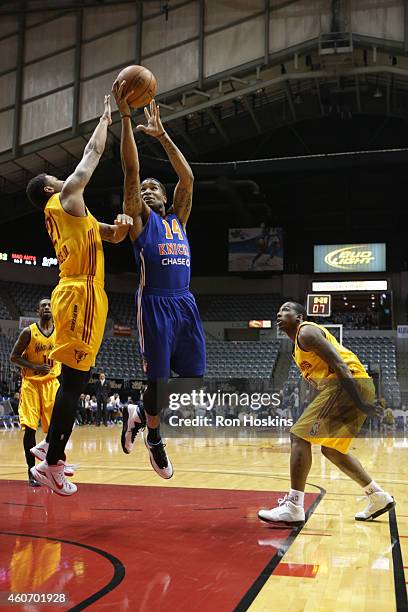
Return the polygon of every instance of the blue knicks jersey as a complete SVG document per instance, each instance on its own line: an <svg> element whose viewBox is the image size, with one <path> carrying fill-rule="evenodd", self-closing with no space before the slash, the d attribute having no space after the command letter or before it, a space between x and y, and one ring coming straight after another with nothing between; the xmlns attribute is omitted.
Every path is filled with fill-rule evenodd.
<svg viewBox="0 0 408 612"><path fill-rule="evenodd" d="M134 241L133 246L136 260L140 267L140 288L164 290L168 292L177 292L183 289L188 290L190 281L190 247L181 223L174 213L163 218L151 209L148 220L139 237Z"/></svg>

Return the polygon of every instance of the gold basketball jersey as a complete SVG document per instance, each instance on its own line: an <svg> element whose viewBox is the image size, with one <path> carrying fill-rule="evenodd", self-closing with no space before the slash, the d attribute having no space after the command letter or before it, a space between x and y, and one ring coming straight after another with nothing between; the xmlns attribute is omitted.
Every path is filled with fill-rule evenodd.
<svg viewBox="0 0 408 612"><path fill-rule="evenodd" d="M298 343L298 337L300 329L306 325L311 325L320 329L324 334L327 340L331 343L347 365L352 373L353 377L360 378L369 378L368 374L356 355L351 351L340 344L334 336L323 326L308 321L299 325L295 340L294 355L294 359L304 378L315 384L319 384L322 380L337 378L337 376L325 361L312 351L305 351L301 349Z"/></svg>
<svg viewBox="0 0 408 612"><path fill-rule="evenodd" d="M45 374L37 374L32 370L25 367L22 371L23 378L37 382L44 382L50 380L59 376L61 369L61 364L50 359L49 355L55 344L55 327L48 337L42 332L37 324L34 323L29 326L31 334L30 342L28 346L25 350L22 356L29 361L38 365L47 364L51 365L51 370Z"/></svg>
<svg viewBox="0 0 408 612"><path fill-rule="evenodd" d="M86 208L87 216L83 217L74 216L64 210L60 200L60 194L56 193L51 196L45 207L45 217L46 227L54 247L59 262L60 278L92 279L104 284L104 258L103 249L98 222Z"/></svg>

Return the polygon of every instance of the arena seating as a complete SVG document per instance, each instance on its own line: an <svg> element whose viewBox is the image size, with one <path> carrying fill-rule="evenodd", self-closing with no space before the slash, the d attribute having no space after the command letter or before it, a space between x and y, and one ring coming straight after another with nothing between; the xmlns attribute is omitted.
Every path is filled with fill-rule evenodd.
<svg viewBox="0 0 408 612"><path fill-rule="evenodd" d="M267 380L270 378L275 366L280 346L280 341L275 341L271 342L207 342L207 378L260 378Z"/></svg>
<svg viewBox="0 0 408 612"><path fill-rule="evenodd" d="M17 309L22 316L33 316L37 315L37 307L39 300L43 297L50 296L54 286L15 282L11 283L5 283L3 280L0 284L0 292L5 291L7 292L14 302Z"/></svg>
<svg viewBox="0 0 408 612"><path fill-rule="evenodd" d="M143 378L142 366L139 351L138 341L133 338L105 338L102 344L101 349L97 357L96 366L97 371L104 372L108 377L117 378L133 379L138 378Z"/></svg>
<svg viewBox="0 0 408 612"><path fill-rule="evenodd" d="M111 292L108 294L109 302L109 310L108 317L112 319L115 323L128 326L132 328L136 328L135 296L130 294L118 293Z"/></svg>
<svg viewBox="0 0 408 612"><path fill-rule="evenodd" d="M247 321L252 319L267 320L275 319L277 311L282 302L282 297L276 294L242 294L238 295L202 295L196 296L198 306L202 320L213 321Z"/></svg>

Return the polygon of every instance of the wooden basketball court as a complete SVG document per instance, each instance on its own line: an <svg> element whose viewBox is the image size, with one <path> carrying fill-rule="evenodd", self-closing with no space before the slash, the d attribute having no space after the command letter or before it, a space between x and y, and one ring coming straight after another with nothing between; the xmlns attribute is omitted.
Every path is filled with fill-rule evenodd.
<svg viewBox="0 0 408 612"><path fill-rule="evenodd" d="M288 489L289 442L284 439L171 439L167 447L175 468L174 478L165 482L152 471L144 444L138 439L133 453L126 457L120 449L120 426L102 428L86 426L75 429L68 452L69 460L80 465L73 480L80 488L72 498L61 498L44 488L28 488L20 430L0 430L0 504L1 512L0 581L1 603L6 605L4 593L65 593L67 602L57 604L61 610L99 609L118 610L290 610L294 612L317 610L384 611L407 610L406 589L408 562L407 439L357 440L352 449L380 484L392 493L397 501L396 511L368 524L354 521L354 515L366 502L357 500L361 490L339 472L314 449L314 461L307 488L306 504L309 519L303 528L270 527L257 519L258 508L274 506ZM40 603L23 609L38 610L49 609Z"/></svg>

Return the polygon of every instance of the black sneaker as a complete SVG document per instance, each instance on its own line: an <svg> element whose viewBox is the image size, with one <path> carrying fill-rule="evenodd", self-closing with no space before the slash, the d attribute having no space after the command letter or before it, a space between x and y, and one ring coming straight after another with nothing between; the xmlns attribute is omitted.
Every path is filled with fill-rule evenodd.
<svg viewBox="0 0 408 612"><path fill-rule="evenodd" d="M150 462L153 468L159 476L165 479L170 479L173 475L173 467L170 460L167 455L165 449L165 444L163 444L162 440L156 444L151 444L148 442L147 437L144 437L144 441L149 453Z"/></svg>
<svg viewBox="0 0 408 612"><path fill-rule="evenodd" d="M41 485L31 474L29 470L28 485L28 486L33 487L40 487Z"/></svg>
<svg viewBox="0 0 408 612"><path fill-rule="evenodd" d="M139 431L145 428L146 424L144 413L136 405L131 404L123 408L123 418L121 440L122 449L125 454L129 454L132 452L136 436Z"/></svg>

